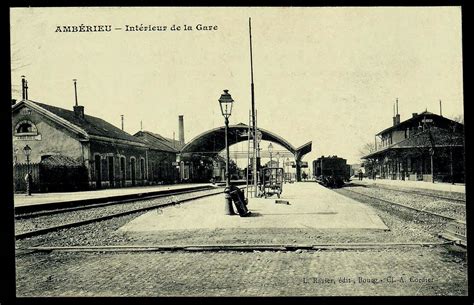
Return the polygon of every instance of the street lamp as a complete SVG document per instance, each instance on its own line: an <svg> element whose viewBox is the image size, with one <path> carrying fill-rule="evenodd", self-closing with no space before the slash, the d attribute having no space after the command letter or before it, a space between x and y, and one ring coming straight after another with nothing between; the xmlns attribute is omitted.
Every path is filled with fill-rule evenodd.
<svg viewBox="0 0 474 305"><path fill-rule="evenodd" d="M289 174L290 176L289 171L289 159L287 156L286 161L286 166L287 170L286 177L287 179L285 180L289 181Z"/></svg>
<svg viewBox="0 0 474 305"><path fill-rule="evenodd" d="M270 154L270 167L272 167L272 156L273 146L271 142L268 147L268 150Z"/></svg>
<svg viewBox="0 0 474 305"><path fill-rule="evenodd" d="M228 190L230 186L230 179L229 166L230 160L228 140L228 128L229 122L228 118L230 117L232 110L232 106L234 101L229 93L227 89L225 89L224 92L219 99L219 103L223 117L225 118L225 136L226 158L226 189ZM235 213L232 206L232 199L229 193L225 192L225 215L234 215Z"/></svg>
<svg viewBox="0 0 474 305"><path fill-rule="evenodd" d="M280 153L278 152L276 153L277 161L277 168L279 168L279 163Z"/></svg>
<svg viewBox="0 0 474 305"><path fill-rule="evenodd" d="M433 159L434 153L434 149L432 146L429 150L430 154L430 159L431 173L432 183L434 183L434 164Z"/></svg>
<svg viewBox="0 0 474 305"><path fill-rule="evenodd" d="M32 195L31 194L31 186L30 184L31 180L30 165L30 161L31 147L30 149L29 145L26 145L23 150L25 157L26 155L27 166L26 185L26 191L28 196Z"/></svg>

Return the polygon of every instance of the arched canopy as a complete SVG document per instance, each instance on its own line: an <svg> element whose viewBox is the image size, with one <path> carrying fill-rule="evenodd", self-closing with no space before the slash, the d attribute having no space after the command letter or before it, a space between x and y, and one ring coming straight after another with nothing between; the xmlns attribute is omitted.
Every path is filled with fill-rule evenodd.
<svg viewBox="0 0 474 305"><path fill-rule="evenodd" d="M216 155L221 151L225 149L225 125L205 132L199 135L186 144L181 151L181 156L186 156L192 154L203 154L211 157ZM302 147L306 151L302 154L305 154L311 150L311 141L299 148L296 148L283 138L267 130L260 128L257 129L262 133L262 140L274 142L282 146L296 156ZM245 124L241 123L240 124L228 126L228 140L229 146L240 142L248 140L248 132L249 126Z"/></svg>

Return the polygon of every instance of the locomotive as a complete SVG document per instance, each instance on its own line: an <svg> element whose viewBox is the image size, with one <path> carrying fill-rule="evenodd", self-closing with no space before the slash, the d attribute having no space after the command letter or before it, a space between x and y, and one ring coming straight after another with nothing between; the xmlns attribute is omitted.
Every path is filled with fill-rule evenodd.
<svg viewBox="0 0 474 305"><path fill-rule="evenodd" d="M349 181L350 177L350 165L347 164L347 160L336 156L322 156L313 162L313 174L317 182L327 187L342 187L345 182Z"/></svg>

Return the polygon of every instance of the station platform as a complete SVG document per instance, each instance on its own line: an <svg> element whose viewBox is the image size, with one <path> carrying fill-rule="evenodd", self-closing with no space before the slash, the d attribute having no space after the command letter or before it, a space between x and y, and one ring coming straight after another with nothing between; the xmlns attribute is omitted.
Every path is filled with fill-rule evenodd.
<svg viewBox="0 0 474 305"><path fill-rule="evenodd" d="M212 184L206 183L192 183L188 184L163 185L155 186L144 186L138 187L118 188L97 190L76 192L46 193L34 193L30 196L23 194L14 194L14 207L22 207L36 205L44 205L56 203L80 201L87 201L109 199L111 200L120 198L138 196L136 197L155 194L172 190L180 190L197 188L199 187L212 186Z"/></svg>
<svg viewBox="0 0 474 305"><path fill-rule="evenodd" d="M395 180L385 179L376 179L376 180L365 178L363 180L359 180L356 178L352 178L352 182L363 184L370 184L375 185L377 184L390 186L403 187L418 189L422 189L439 191L448 192L465 193L466 189L465 184L461 184L457 183L456 184L435 182L436 183L421 181Z"/></svg>
<svg viewBox="0 0 474 305"><path fill-rule="evenodd" d="M365 205L341 195L316 183L296 183L292 184L284 184L280 200L287 200L289 204L276 203L277 195L267 198L249 198L248 208L253 214L248 217L239 217L239 215L225 215L225 195L217 195L174 206L164 208L159 211L152 211L136 218L119 229L123 232L130 232L157 233L167 230L232 229L288 228L321 229L361 229L390 230L372 209Z"/></svg>

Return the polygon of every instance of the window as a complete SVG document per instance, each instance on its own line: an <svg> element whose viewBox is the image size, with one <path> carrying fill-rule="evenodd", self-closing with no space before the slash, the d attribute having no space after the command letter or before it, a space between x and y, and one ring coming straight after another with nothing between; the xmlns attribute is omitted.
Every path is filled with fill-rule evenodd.
<svg viewBox="0 0 474 305"><path fill-rule="evenodd" d="M15 134L19 136L26 135L37 135L38 133L36 127L32 122L27 120L23 120L18 123L15 128Z"/></svg>

